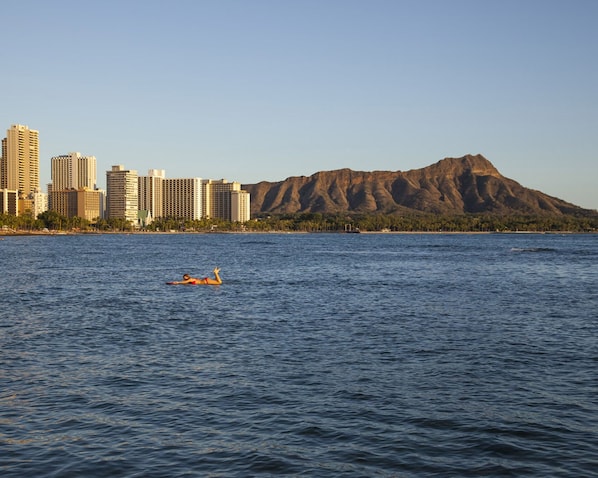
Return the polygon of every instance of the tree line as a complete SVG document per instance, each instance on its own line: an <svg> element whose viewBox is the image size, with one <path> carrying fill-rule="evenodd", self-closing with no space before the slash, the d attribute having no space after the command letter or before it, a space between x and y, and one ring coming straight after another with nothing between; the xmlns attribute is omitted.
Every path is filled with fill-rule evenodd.
<svg viewBox="0 0 598 478"><path fill-rule="evenodd" d="M369 214L338 214L300 213L299 214L269 215L255 218L254 229L290 231L319 232L459 232L514 232L518 231L551 232L561 231L572 232L598 232L598 213L590 214L554 216L526 215L503 215L481 214L445 215L429 214L393 215Z"/></svg>
<svg viewBox="0 0 598 478"><path fill-rule="evenodd" d="M29 212L19 216L0 214L0 226L3 230L22 231L45 231L106 232L132 232L136 231L159 232L342 232L541 232L598 232L598 212L586 211L577 215L552 216L515 214L509 215L477 214L447 215L425 214L396 215L339 213L335 214L311 213L281 214L264 214L256 216L252 220L242 223L213 219L192 220L179 218L158 218L145 227L138 227L123 219L98 219L91 221L78 217L66 217L54 211L46 211L35 218Z"/></svg>

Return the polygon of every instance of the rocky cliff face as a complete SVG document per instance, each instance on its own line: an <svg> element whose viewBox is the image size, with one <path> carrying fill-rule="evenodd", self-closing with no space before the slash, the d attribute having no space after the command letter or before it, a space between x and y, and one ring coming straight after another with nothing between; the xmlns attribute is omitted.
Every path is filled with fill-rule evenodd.
<svg viewBox="0 0 598 478"><path fill-rule="evenodd" d="M443 214L477 213L484 212L500 214L570 214L581 211L579 207L537 191L526 188L516 182L501 175L491 162L480 155L469 155L459 158L446 158L428 167L404 172L377 171L371 172L359 172L348 169L320 172L308 177L292 177L280 182L262 182L242 187L251 194L251 214L266 213L294 213L309 212L330 213L347 212L397 214L416 211Z"/></svg>

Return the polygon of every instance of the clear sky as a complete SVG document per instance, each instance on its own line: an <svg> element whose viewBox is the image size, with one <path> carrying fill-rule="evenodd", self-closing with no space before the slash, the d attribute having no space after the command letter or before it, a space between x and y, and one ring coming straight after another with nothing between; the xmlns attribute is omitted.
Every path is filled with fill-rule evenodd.
<svg viewBox="0 0 598 478"><path fill-rule="evenodd" d="M21 123L40 132L41 175L43 186L50 180L50 157L74 151L97 157L99 187L105 186L105 171L117 163L146 175L148 169L165 169L168 178L196 177L254 183L344 168L362 171L417 169L446 158L481 153L504 175L522 184L587 208L598 209L598 0L295 0L32 0L1 2L0 132Z"/></svg>

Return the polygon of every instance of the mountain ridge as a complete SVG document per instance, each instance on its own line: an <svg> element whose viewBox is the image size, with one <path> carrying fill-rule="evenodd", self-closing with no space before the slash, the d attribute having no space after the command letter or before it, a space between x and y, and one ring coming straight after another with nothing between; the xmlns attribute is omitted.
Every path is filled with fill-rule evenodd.
<svg viewBox="0 0 598 478"><path fill-rule="evenodd" d="M308 213L335 213L348 212L398 215L413 212L422 212L440 214L454 214L473 213L561 215L578 213L588 210L538 191L523 186L517 182L502 175L490 161L480 154L470 154L457 158L447 157L427 167L405 171L357 171L347 168L330 171L319 171L310 176L294 176L278 182L261 182L242 186L251 194L251 215L266 213L279 214Z"/></svg>

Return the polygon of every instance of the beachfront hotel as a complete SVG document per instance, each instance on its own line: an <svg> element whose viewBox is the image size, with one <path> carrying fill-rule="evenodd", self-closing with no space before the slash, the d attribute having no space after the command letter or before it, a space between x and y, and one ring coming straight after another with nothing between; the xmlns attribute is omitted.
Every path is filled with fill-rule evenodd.
<svg viewBox="0 0 598 478"><path fill-rule="evenodd" d="M4 189L18 191L19 198L25 198L36 192L40 188L39 169L39 131L31 129L27 126L15 124L10 127L7 131L6 136L2 141L2 156L0 159L0 189Z"/></svg>
<svg viewBox="0 0 598 478"><path fill-rule="evenodd" d="M0 213L19 215L29 211L32 215L43 211L48 199L41 194L40 186L39 163L39 132L23 125L14 124L6 131L6 137L2 139L2 154L0 158L0 189L2 193L0 204Z"/></svg>
<svg viewBox="0 0 598 478"><path fill-rule="evenodd" d="M230 182L224 179L218 180L212 180L208 179L203 181L204 192L203 217L210 218L218 218L234 222L244 222L250 220L249 207L250 196L247 191L241 190L241 185L237 182Z"/></svg>
<svg viewBox="0 0 598 478"><path fill-rule="evenodd" d="M250 220L250 193L244 190L235 190L231 192L231 221L236 222L246 222Z"/></svg>
<svg viewBox="0 0 598 478"><path fill-rule="evenodd" d="M198 220L202 218L202 187L201 178L180 178L178 179L164 179L163 184L164 205L162 217L180 218L194 220Z"/></svg>
<svg viewBox="0 0 598 478"><path fill-rule="evenodd" d="M149 223L155 218L177 218L195 220L205 218L215 218L235 222L244 222L250 220L250 195L247 191L241 190L241 183L224 180L215 180L196 178L183 178L173 179L167 178L164 170L150 169L147 176L138 177L139 210L145 224Z"/></svg>
<svg viewBox="0 0 598 478"><path fill-rule="evenodd" d="M97 168L95 156L83 156L78 152L71 152L70 154L57 156L51 158L51 167L52 189L57 191L62 190L85 188L92 190L96 189L97 175Z"/></svg>
<svg viewBox="0 0 598 478"><path fill-rule="evenodd" d="M51 157L51 183L48 187L49 209L67 217L80 217L93 222L104 215L104 208L105 196L104 191L98 190L96 186L97 178L97 168L95 156L83 156L78 152L72 152L68 154Z"/></svg>
<svg viewBox="0 0 598 478"><path fill-rule="evenodd" d="M164 193L163 182L165 178L165 170L154 169L150 169L147 176L139 176L138 181L138 208L146 224L150 222L155 218L162 217L164 213Z"/></svg>
<svg viewBox="0 0 598 478"><path fill-rule="evenodd" d="M66 217L79 217L92 222L103 216L103 208L104 196L103 191L97 190L90 190L87 188L80 188L76 189L64 190L50 192L50 199L51 205L50 210L54 211Z"/></svg>
<svg viewBox="0 0 598 478"><path fill-rule="evenodd" d="M107 196L106 219L125 219L133 224L137 224L138 218L138 175L136 170L127 170L121 165L114 165L112 169L106 172L106 192Z"/></svg>
<svg viewBox="0 0 598 478"><path fill-rule="evenodd" d="M154 219L167 217L181 219L198 220L202 218L202 187L201 178L182 178L176 179L166 178L165 170L153 169L148 171L148 176L139 176L138 181L138 188L139 194L138 207L141 224L149 224Z"/></svg>

